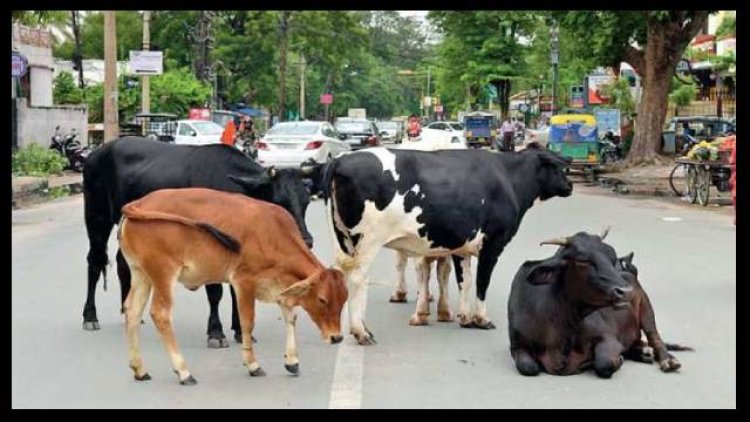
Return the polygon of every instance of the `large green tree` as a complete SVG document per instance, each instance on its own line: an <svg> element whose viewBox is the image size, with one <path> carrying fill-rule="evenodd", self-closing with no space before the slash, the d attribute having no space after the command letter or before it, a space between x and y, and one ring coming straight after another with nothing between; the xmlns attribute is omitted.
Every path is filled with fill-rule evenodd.
<svg viewBox="0 0 750 422"><path fill-rule="evenodd" d="M514 81L519 80L524 73L526 64L524 58L528 48L520 42L522 37L530 37L534 32L538 19L535 13L518 11L483 11L479 12L431 11L427 17L438 26L447 37L452 37L452 42L457 44L458 50L466 53L442 57L456 59L467 59L462 63L445 63L449 66L459 66L463 69L460 79L474 86L490 84L495 87L503 116L508 116L509 100Z"/></svg>
<svg viewBox="0 0 750 422"><path fill-rule="evenodd" d="M593 11L555 12L561 23L563 31L567 31L583 42L578 43L579 54L588 54L596 58L600 64L618 69L622 60L631 65L641 77L643 91L637 111L635 137L627 158L630 163L653 161L659 152L662 128L666 114L671 80L687 46L707 20L710 11Z"/></svg>

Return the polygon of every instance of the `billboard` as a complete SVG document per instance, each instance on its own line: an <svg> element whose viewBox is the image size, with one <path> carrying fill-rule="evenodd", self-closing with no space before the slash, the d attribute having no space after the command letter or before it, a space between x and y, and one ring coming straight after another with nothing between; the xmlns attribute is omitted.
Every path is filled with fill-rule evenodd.
<svg viewBox="0 0 750 422"><path fill-rule="evenodd" d="M137 75L161 75L163 72L163 57L161 51L146 51L136 50L134 51L130 50L130 68L131 72Z"/></svg>
<svg viewBox="0 0 750 422"><path fill-rule="evenodd" d="M604 96L601 91L601 88L605 85L612 83L612 77L609 75L590 75L587 77L588 85L588 104L604 104L608 103L608 97Z"/></svg>

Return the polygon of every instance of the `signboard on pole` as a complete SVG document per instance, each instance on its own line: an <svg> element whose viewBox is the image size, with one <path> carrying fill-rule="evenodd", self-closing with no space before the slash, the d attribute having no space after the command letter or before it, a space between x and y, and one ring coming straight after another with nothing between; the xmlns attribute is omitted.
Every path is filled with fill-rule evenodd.
<svg viewBox="0 0 750 422"><path fill-rule="evenodd" d="M615 136L620 136L620 129L621 125L620 118L621 114L619 109L596 109L594 113L597 123L597 127L600 134L604 134L608 131L612 131Z"/></svg>
<svg viewBox="0 0 750 422"><path fill-rule="evenodd" d="M320 103L325 105L332 104L333 100L333 94L321 94L320 99Z"/></svg>
<svg viewBox="0 0 750 422"><path fill-rule="evenodd" d="M12 52L12 77L20 78L25 75L28 69L28 62L25 56L21 54L16 52Z"/></svg>
<svg viewBox="0 0 750 422"><path fill-rule="evenodd" d="M428 107L431 105L432 99L431 97L426 96L424 97L423 98L423 103L424 107Z"/></svg>
<svg viewBox="0 0 750 422"><path fill-rule="evenodd" d="M604 104L608 103L609 98L603 94L601 90L603 86L611 83L612 79L610 75L588 75L588 104Z"/></svg>
<svg viewBox="0 0 750 422"><path fill-rule="evenodd" d="M570 89L570 107L575 108L584 108L584 86L572 86Z"/></svg>
<svg viewBox="0 0 750 422"><path fill-rule="evenodd" d="M135 50L130 52L130 61L129 63L131 72L137 75L161 75L163 72L163 55L161 51L149 51Z"/></svg>
<svg viewBox="0 0 750 422"><path fill-rule="evenodd" d="M210 110L206 108L190 108L188 119L191 120L211 120Z"/></svg>

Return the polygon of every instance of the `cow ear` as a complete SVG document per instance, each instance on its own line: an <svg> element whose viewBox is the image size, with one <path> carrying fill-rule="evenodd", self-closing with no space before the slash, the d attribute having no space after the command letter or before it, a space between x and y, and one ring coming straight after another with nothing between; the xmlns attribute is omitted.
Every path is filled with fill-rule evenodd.
<svg viewBox="0 0 750 422"><path fill-rule="evenodd" d="M298 297L302 296L308 292L312 285L310 278L303 280L299 281L293 284L284 290L279 294L280 296L293 297Z"/></svg>
<svg viewBox="0 0 750 422"><path fill-rule="evenodd" d="M241 176L228 175L229 179L246 189L247 191L252 192L270 185L271 181L270 177L265 173L255 176L251 176L247 177Z"/></svg>
<svg viewBox="0 0 750 422"><path fill-rule="evenodd" d="M311 288L312 284L309 278L304 280L299 281L293 284L281 292L278 297L278 303L285 306L290 307L296 306L299 302L299 298L305 295Z"/></svg>
<svg viewBox="0 0 750 422"><path fill-rule="evenodd" d="M531 270L527 277L528 282L533 285L551 284L557 281L565 265L565 261L561 259L553 259L555 258L544 261Z"/></svg>
<svg viewBox="0 0 750 422"><path fill-rule="evenodd" d="M625 264L632 265L632 260L634 256L634 252L632 252L627 255L617 258L619 259L621 263Z"/></svg>
<svg viewBox="0 0 750 422"><path fill-rule="evenodd" d="M630 273L637 277L638 273L638 270L636 266L632 264L633 257L635 252L631 252L631 253L623 257L618 257L618 261L622 270Z"/></svg>

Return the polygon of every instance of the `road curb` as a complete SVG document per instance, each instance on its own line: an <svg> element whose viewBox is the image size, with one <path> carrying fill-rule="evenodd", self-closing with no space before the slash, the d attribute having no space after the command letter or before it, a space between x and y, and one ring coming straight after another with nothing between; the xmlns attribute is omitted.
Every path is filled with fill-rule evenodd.
<svg viewBox="0 0 750 422"><path fill-rule="evenodd" d="M63 181L57 178L39 178L36 180L12 186L12 209L16 209L53 200L65 196L82 193L83 189L83 179Z"/></svg>

